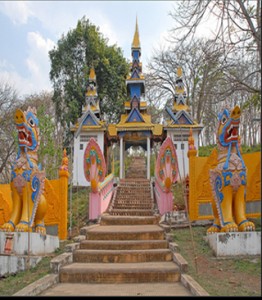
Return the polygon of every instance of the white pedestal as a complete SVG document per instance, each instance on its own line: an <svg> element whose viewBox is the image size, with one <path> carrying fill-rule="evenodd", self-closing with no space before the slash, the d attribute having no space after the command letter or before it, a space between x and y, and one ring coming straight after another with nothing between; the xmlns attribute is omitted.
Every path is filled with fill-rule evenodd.
<svg viewBox="0 0 262 300"><path fill-rule="evenodd" d="M55 250L59 248L59 239L57 236L47 235L41 235L38 233L14 232L13 235L12 247L10 252L5 251L6 241L6 236L11 233L0 232L0 276L8 275L16 273L19 271L23 271L29 267L34 267L42 258L48 254L55 252Z"/></svg>
<svg viewBox="0 0 262 300"><path fill-rule="evenodd" d="M230 233L217 233L211 234L206 236L206 239L213 251L215 256L219 257L236 256L257 255L261 255L261 232L234 232Z"/></svg>
<svg viewBox="0 0 262 300"><path fill-rule="evenodd" d="M17 255L28 255L28 253L32 255L44 255L49 253L53 253L59 246L59 239L57 236L47 235L40 235L39 233L31 232L30 233L24 232L14 232L13 245L11 253ZM3 232L0 232L0 255L4 253L5 242L7 233Z"/></svg>

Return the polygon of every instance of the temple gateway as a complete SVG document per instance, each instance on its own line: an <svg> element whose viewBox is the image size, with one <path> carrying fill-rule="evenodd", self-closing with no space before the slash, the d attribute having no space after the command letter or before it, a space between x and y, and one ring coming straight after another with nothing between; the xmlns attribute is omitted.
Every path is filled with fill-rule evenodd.
<svg viewBox="0 0 262 300"><path fill-rule="evenodd" d="M85 180L83 165L84 152L90 138L94 138L100 147L108 163L109 161L109 149L114 145L119 146L120 160L120 165L119 178L122 179L126 177L125 166L125 156L128 149L141 147L145 151L146 157L146 171L145 178L150 179L150 167L151 149L158 144L163 142L167 136L170 136L176 147L180 173L180 178L185 178L188 174L188 161L187 157L189 132L191 128L196 147L198 149L198 138L203 126L194 121L190 114L190 109L186 102L186 95L183 80L182 67L177 68L177 74L174 104L172 108L165 108L171 120L165 120L163 124L156 124L152 123L151 116L147 110L147 103L145 97L145 78L142 71L141 52L138 24L136 19L135 31L131 47L132 62L130 64L130 72L126 79L127 95L127 100L125 103L125 113L121 115L119 123L106 125L101 118L97 92L95 70L91 66L86 96L86 103L82 110L82 115L75 124L70 127L74 135L73 186L89 186L90 183Z"/></svg>

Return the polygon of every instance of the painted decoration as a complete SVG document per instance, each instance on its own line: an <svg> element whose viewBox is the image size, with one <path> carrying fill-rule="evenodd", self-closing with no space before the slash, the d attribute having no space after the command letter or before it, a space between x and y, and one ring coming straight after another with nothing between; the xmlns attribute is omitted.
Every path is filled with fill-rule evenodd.
<svg viewBox="0 0 262 300"><path fill-rule="evenodd" d="M84 154L84 173L86 180L90 182L92 192L97 192L98 190L98 183L103 181L105 177L106 171L106 165L105 161L104 156L99 146L95 140L92 137L86 147Z"/></svg>
<svg viewBox="0 0 262 300"><path fill-rule="evenodd" d="M239 107L235 106L231 111L227 108L225 108L218 114L217 139L217 164L215 168L210 170L210 180L213 196L213 201L212 206L215 219L213 224L206 233L246 231L255 231L255 224L246 219L246 205L245 200L246 194L247 170L240 151L240 141L239 130L241 111Z"/></svg>
<svg viewBox="0 0 262 300"><path fill-rule="evenodd" d="M178 164L176 150L173 143L171 138L167 137L161 146L157 159L156 165L155 176L159 178L162 183L166 192L172 191L171 190L171 188L172 184L176 182L178 177Z"/></svg>
<svg viewBox="0 0 262 300"><path fill-rule="evenodd" d="M38 158L37 153L40 143L39 121L37 117L35 108L28 107L27 111L23 111L18 108L15 113L14 120L18 135L18 153L15 161L12 166L11 179L11 186L13 206L12 212L9 221L1 226L2 231L10 232L14 231L23 232L32 231L34 227L35 231L45 235L46 231L44 224L44 217L46 213L47 203L43 194L45 182L45 173L38 164Z"/></svg>

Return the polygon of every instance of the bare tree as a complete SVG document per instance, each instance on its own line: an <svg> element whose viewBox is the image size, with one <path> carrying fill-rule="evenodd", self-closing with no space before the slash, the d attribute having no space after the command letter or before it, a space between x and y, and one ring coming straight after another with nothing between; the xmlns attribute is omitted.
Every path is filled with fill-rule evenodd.
<svg viewBox="0 0 262 300"><path fill-rule="evenodd" d="M160 50L155 52L153 57L148 65L147 86L151 90L150 94L157 99L157 103L161 103L163 108L167 104L170 108L173 102L175 91L176 70L179 65L183 67L184 81L186 88L188 97L187 101L191 108L191 115L198 123L202 123L205 127L201 135L201 140L203 145L216 143L215 135L217 119L217 115L221 108L226 104L230 106L240 105L243 111L243 119L245 119L245 125L242 132L244 141L249 145L255 144L258 139L255 135L254 126L258 128L258 123L254 124L253 119L258 117L260 111L259 92L249 88L244 89L239 85L239 81L232 80L233 76L236 78L244 78L254 66L249 64L247 60L238 53L235 57L235 61L225 59L223 46L219 43L213 43L212 40L197 39L187 44L185 43L176 47L171 47L166 50ZM249 81L256 81L255 77L250 76Z"/></svg>
<svg viewBox="0 0 262 300"><path fill-rule="evenodd" d="M202 1L191 1L185 0L179 2L178 6L169 14L175 21L176 25L171 32L170 40L179 46L192 40L200 26L201 22L207 19L212 19L216 24L216 28L213 33L212 42L215 44L219 43L223 47L224 51L223 57L232 65L237 66L239 57L245 57L248 62L251 62L252 67L247 69L245 73L240 76L236 76L234 72L229 71L227 80L231 81L235 88L245 90L251 92L260 94L261 78L260 74L261 72L261 0L224 0Z"/></svg>
<svg viewBox="0 0 262 300"><path fill-rule="evenodd" d="M17 94L14 88L7 83L1 82L0 85L0 146L0 183L5 183L9 182L10 178L11 161L15 156L15 140L14 135L15 129L13 123L13 113L18 106L20 102L17 97Z"/></svg>
<svg viewBox="0 0 262 300"><path fill-rule="evenodd" d="M216 102L224 100L220 96L220 100L216 98L211 101L214 95L217 95L217 82L222 79L224 64L221 58L221 52L219 48L209 47L207 41L196 40L195 43L188 45L184 45L180 47L169 48L168 50L164 50L155 51L155 54L148 65L148 69L149 71L147 75L148 81L147 85L152 89L156 88L158 92L154 94L159 98L159 102L162 102L162 108L165 104L171 106L175 96L175 83L177 76L177 67L182 66L184 76L183 77L187 92L188 97L187 100L192 109L192 115L198 122L202 122L205 107L208 101L215 104Z"/></svg>
<svg viewBox="0 0 262 300"><path fill-rule="evenodd" d="M188 97L187 101L191 108L191 113L194 119L205 126L201 136L204 145L215 142L215 132L217 114L225 104L232 106L237 104L241 106L243 113L242 117L245 123L241 128L242 136L244 143L252 145L260 141L257 132L260 128L260 123L253 120L259 120L261 109L261 27L260 1L230 0L198 1L185 1L175 2L178 4L170 14L175 24L167 39L171 42L169 48L156 50L148 66L149 71L147 75L150 88L154 91L159 103L171 105L173 101L175 90L176 70L178 66L182 67ZM212 37L200 39L196 35L201 23L208 19L213 19L217 25Z"/></svg>

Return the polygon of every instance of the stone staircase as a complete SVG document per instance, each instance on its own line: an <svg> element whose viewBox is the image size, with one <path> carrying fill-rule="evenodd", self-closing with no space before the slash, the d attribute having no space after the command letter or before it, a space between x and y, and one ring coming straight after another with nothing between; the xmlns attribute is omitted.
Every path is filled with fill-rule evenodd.
<svg viewBox="0 0 262 300"><path fill-rule="evenodd" d="M143 179L133 179L130 178L121 180L114 200L108 212L102 215L100 224L83 228L82 232L87 238L81 241L78 249L73 250L73 263L65 266L61 267L59 274L60 283L95 283L106 284L110 283L114 284L135 283L156 283L163 282L167 283L180 281L181 275L180 269L177 264L173 261L173 254L169 247L164 231L158 224L159 220L159 216L154 214L149 180Z"/></svg>
<svg viewBox="0 0 262 300"><path fill-rule="evenodd" d="M126 172L126 178L146 178L146 161L144 157L133 157L129 167L127 171Z"/></svg>
<svg viewBox="0 0 262 300"><path fill-rule="evenodd" d="M117 191L110 206L108 210L111 215L126 216L130 215L135 216L152 216L154 209L154 202L152 201L151 192L150 181L146 179L141 178L137 179L127 178L129 179L121 179L117 188Z"/></svg>
<svg viewBox="0 0 262 300"><path fill-rule="evenodd" d="M116 225L116 216L104 215L101 220L103 225L94 226L86 230L86 240L81 241L79 249L74 250L73 255L73 263L62 267L59 274L60 282L65 283L117 283L121 283L176 282L180 280L180 269L173 261L173 253L169 250L167 241L165 239L163 229L153 223L157 220L150 217L136 217L135 222L132 216L118 217L121 224L124 220L124 225L120 224ZM145 225L145 219L147 224Z"/></svg>

